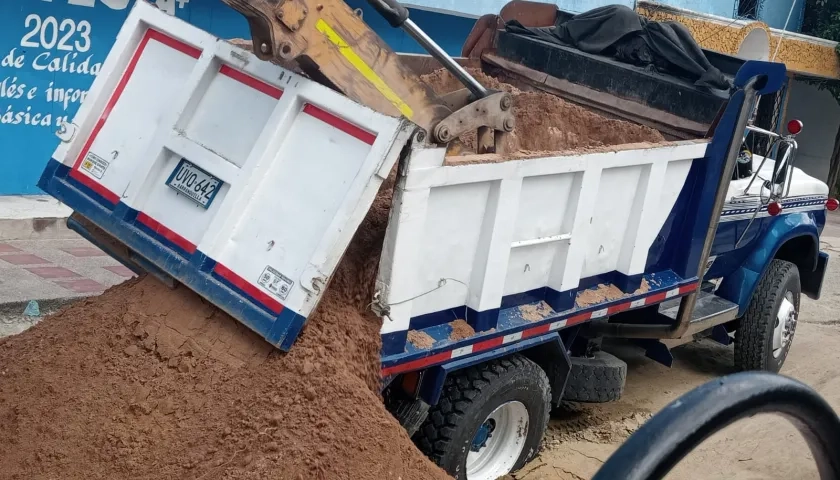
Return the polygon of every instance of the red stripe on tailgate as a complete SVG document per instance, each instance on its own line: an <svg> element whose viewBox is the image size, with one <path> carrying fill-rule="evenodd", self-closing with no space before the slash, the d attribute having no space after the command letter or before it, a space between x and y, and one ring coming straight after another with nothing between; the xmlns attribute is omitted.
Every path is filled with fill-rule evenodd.
<svg viewBox="0 0 840 480"><path fill-rule="evenodd" d="M128 64L117 86L94 127L90 136L84 145L73 167L73 170L78 169L89 150L93 142L104 125L111 112L124 90L129 80L135 69L137 64L151 37L152 30L148 30L144 37L140 42L137 49Z"/></svg>
<svg viewBox="0 0 840 480"><path fill-rule="evenodd" d="M232 271L218 262L214 268L214 272L221 276L232 284L246 293L267 307L275 314L279 314L284 310L284 306L273 298Z"/></svg>
<svg viewBox="0 0 840 480"><path fill-rule="evenodd" d="M200 50L152 29L148 29L131 58L122 76L99 118L93 128L90 135L77 158L70 173L71 177L85 185L115 204L119 201L119 196L107 189L91 177L79 171L80 165L89 152L93 143L103 127L114 107L124 91L150 39L153 39L195 58L200 57Z"/></svg>
<svg viewBox="0 0 840 480"><path fill-rule="evenodd" d="M256 90L276 99L280 99L284 91L280 89L247 74L234 69L224 64L220 69L220 73Z"/></svg>
<svg viewBox="0 0 840 480"><path fill-rule="evenodd" d="M374 143L377 136L369 132L334 115L311 104L305 104L303 112L308 114L346 133L370 145Z"/></svg>
<svg viewBox="0 0 840 480"><path fill-rule="evenodd" d="M176 39L156 30L149 29L147 35L151 38L169 47L179 51L198 60L201 54L201 50L182 41Z"/></svg>
<svg viewBox="0 0 840 480"><path fill-rule="evenodd" d="M178 246L190 254L192 254L196 251L197 247L185 238L170 229L141 211L139 212L137 218L138 221L164 237Z"/></svg>
<svg viewBox="0 0 840 480"><path fill-rule="evenodd" d="M612 306L608 308L608 315L611 315L629 310L630 308L630 303L628 302L629 303L624 303Z"/></svg>
<svg viewBox="0 0 840 480"><path fill-rule="evenodd" d="M662 292L650 296L645 299L645 304L648 305L654 304L656 303L660 303L666 299L667 292Z"/></svg>
<svg viewBox="0 0 840 480"><path fill-rule="evenodd" d="M81 183L100 195L113 204L117 204L121 198L118 195L110 191L90 177L78 170L70 170L70 176Z"/></svg>

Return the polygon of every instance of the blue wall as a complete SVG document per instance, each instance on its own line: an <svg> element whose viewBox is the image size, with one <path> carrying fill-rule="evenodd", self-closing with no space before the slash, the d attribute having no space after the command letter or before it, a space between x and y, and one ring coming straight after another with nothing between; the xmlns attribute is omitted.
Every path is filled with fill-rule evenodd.
<svg viewBox="0 0 840 480"><path fill-rule="evenodd" d="M62 119L71 120L106 56L134 0L0 0L0 124L0 195L43 193L34 185L59 142L54 133ZM249 38L247 23L243 17L217 0L170 0L170 12L222 38ZM411 17L451 53L459 54L462 44L474 23L473 19L415 10ZM362 0L349 0L350 6L363 8L364 17L396 51L420 52L419 46L402 32L391 28Z"/></svg>
<svg viewBox="0 0 840 480"><path fill-rule="evenodd" d="M0 3L0 86L0 170L0 195L41 193L34 184L59 142L54 133L62 119L71 119L105 58L133 2L129 0L5 0ZM247 23L242 16L215 0L194 0L190 2L172 2L176 15L223 37L246 37Z"/></svg>
<svg viewBox="0 0 840 480"><path fill-rule="evenodd" d="M406 0L402 3L407 5L444 11L457 12L462 15L477 17L489 13L498 13L503 6L511 0ZM562 10L574 13L581 13L597 7L613 4L619 4L634 8L635 0L535 0L555 4Z"/></svg>
<svg viewBox="0 0 840 480"><path fill-rule="evenodd" d="M790 12L790 18L786 30L795 32L799 32L802 22L802 18L804 11L804 0L764 0L760 2L758 18L773 28L781 29L785 29L785 23ZM791 14L791 5L796 1Z"/></svg>
<svg viewBox="0 0 840 480"><path fill-rule="evenodd" d="M460 55L462 45L475 23L475 19L461 16L449 15L425 10L411 9L410 16L415 23L423 29L451 55ZM400 29L394 29L374 10L369 7L366 0L344 0L352 9L361 8L364 20L396 51L411 53L425 53L417 43Z"/></svg>
<svg viewBox="0 0 840 480"><path fill-rule="evenodd" d="M704 13L728 18L732 18L737 12L737 0L657 0L661 3L701 13ZM747 1L754 1L752 0L744 0Z"/></svg>

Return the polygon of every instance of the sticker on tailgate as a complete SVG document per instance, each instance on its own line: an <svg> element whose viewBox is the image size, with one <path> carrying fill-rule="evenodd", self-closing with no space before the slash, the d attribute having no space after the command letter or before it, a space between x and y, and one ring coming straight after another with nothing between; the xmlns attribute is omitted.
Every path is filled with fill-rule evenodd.
<svg viewBox="0 0 840 480"><path fill-rule="evenodd" d="M293 281L275 269L270 266L266 266L259 279L259 284L274 295L282 300L286 299L294 283Z"/></svg>
<svg viewBox="0 0 840 480"><path fill-rule="evenodd" d="M103 176L109 165L109 162L102 158L92 152L88 152L84 160L81 165L81 168L89 173L97 179L102 179Z"/></svg>

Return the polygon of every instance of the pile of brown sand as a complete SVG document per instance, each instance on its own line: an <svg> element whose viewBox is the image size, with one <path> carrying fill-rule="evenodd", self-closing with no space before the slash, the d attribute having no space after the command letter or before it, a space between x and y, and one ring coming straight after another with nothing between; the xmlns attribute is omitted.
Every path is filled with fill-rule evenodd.
<svg viewBox="0 0 840 480"><path fill-rule="evenodd" d="M657 143L665 140L661 133L651 128L620 120L610 119L545 92L525 92L485 74L481 70L470 68L469 72L481 83L491 89L510 92L513 96L516 127L509 139L508 152L520 152L538 151L553 152L637 143ZM421 80L439 94L449 93L464 87L448 71L441 69L422 76ZM475 151L475 133L463 135L461 140L469 150Z"/></svg>
<svg viewBox="0 0 840 480"><path fill-rule="evenodd" d="M418 452L405 432L385 409L379 395L379 319L367 312L391 198L382 194L358 232L319 307L289 354L282 354L185 287L171 290L150 277L134 280L108 290L104 295L75 303L18 336L0 340L0 476L4 479L370 479L445 479L446 475Z"/></svg>

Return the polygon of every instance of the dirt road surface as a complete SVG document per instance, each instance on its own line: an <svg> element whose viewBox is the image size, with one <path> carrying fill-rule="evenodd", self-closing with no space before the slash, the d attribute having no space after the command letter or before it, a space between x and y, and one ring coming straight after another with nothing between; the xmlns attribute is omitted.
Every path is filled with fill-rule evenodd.
<svg viewBox="0 0 840 480"><path fill-rule="evenodd" d="M628 362L628 378L624 397L618 402L600 405L571 405L553 414L542 455L511 477L516 480L588 480L624 440L653 414L682 394L718 376L732 373L733 349L710 341L703 341L674 349L675 363L670 369L646 358L640 350L625 346L613 347L612 352ZM740 480L777 479L818 479L816 468L807 446L795 428L783 418L767 414L754 417L734 424L710 438L673 470L667 479ZM818 391L840 413L840 217L833 215L823 235L822 249L832 256L821 299L817 302L804 297L793 346L781 373L804 382Z"/></svg>
<svg viewBox="0 0 840 480"><path fill-rule="evenodd" d="M644 357L640 350L626 346L612 348L613 352L629 363L628 379L624 397L618 402L600 405L570 405L554 413L541 455L519 472L507 478L511 480L588 480L624 440L657 411L682 394L716 377L732 372L733 350L709 340L675 349L675 365L670 369ZM670 474L669 479L740 480L775 479L818 479L817 472L808 448L797 432L785 419L763 414L735 424L709 439L686 459ZM815 388L840 413L840 215L833 216L823 235L822 249L832 254L821 300L817 302L804 298L794 343L782 373L800 380ZM39 319L24 318L19 310L7 311L0 307L0 327L8 327L4 334L18 333Z"/></svg>

